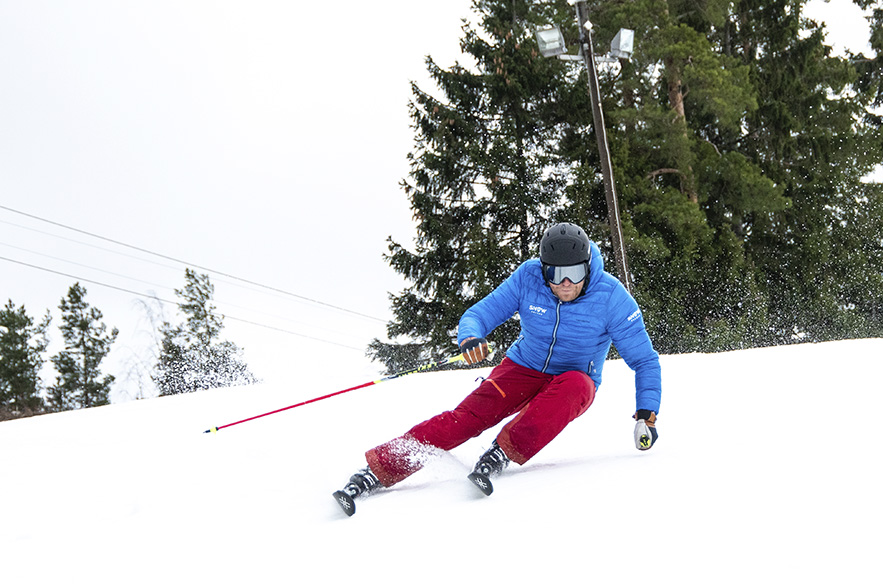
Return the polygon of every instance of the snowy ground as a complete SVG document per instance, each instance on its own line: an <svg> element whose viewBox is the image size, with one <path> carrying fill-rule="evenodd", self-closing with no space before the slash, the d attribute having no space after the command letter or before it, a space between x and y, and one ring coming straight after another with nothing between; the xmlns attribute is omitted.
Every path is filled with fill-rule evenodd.
<svg viewBox="0 0 883 584"><path fill-rule="evenodd" d="M633 376L620 360L608 363L603 386L592 408L527 465L509 469L486 499L464 477L494 435L492 431L458 448L393 489L362 501L354 518L344 517L330 496L363 461L362 451L459 402L485 370L432 373L404 377L207 435L203 430L345 388L258 386L133 402L0 424L0 495L5 506L0 523L2 582L464 582L859 582L879 578L881 508L876 407L881 386L876 366L883 351L883 340L863 340L732 352L663 357L664 391L657 447L640 454L632 442ZM352 386L371 380L352 378Z"/></svg>

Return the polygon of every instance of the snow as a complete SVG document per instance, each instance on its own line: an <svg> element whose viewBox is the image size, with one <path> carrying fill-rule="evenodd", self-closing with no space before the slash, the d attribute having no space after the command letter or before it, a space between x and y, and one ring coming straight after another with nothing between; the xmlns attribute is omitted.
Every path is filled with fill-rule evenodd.
<svg viewBox="0 0 883 584"><path fill-rule="evenodd" d="M208 434L204 430L342 389L317 383L227 388L0 423L3 513L0 525L3 582L448 582L474 579L515 582L856 582L875 577L881 544L876 399L880 386L875 362L883 352L883 338L705 354L662 356L664 389L657 446L643 454L633 444L633 374L620 360L607 363L604 382L592 408L524 467L509 467L487 499L464 476L495 435L492 430L445 455L391 490L359 501L357 515L347 519L330 497L363 462L363 451L456 404L488 369L428 373L403 377ZM371 380L352 378L352 386Z"/></svg>

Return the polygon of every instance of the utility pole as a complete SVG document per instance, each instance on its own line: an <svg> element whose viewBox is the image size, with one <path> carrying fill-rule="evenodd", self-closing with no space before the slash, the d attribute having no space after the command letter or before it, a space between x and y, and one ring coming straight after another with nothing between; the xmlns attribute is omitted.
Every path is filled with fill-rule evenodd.
<svg viewBox="0 0 883 584"><path fill-rule="evenodd" d="M612 166L602 109L600 92L597 72L592 43L591 29L592 25L588 18L588 9L585 1L580 1L575 4L579 24L581 51L588 73L589 91L593 114L593 122L598 144L599 154L608 210L608 218L618 277L631 295L632 292L629 273L623 240L618 203L612 171Z"/></svg>

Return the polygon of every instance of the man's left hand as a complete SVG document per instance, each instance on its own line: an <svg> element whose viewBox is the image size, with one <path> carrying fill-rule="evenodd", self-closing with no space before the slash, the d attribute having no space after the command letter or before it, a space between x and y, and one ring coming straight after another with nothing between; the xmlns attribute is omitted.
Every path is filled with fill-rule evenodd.
<svg viewBox="0 0 883 584"><path fill-rule="evenodd" d="M637 420L634 432L635 443L637 448L642 451L650 449L656 442L658 438L658 434L655 427L656 415L654 411L641 409L637 411L632 417Z"/></svg>
<svg viewBox="0 0 883 584"><path fill-rule="evenodd" d="M460 346L465 361L471 365L481 362L488 356L489 352L488 344L486 339L481 337L469 337L462 342Z"/></svg>

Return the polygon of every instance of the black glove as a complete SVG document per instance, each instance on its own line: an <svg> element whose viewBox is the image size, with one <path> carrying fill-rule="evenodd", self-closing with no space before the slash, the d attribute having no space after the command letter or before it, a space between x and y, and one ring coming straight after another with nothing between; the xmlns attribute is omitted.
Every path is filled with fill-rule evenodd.
<svg viewBox="0 0 883 584"><path fill-rule="evenodd" d="M640 450L648 450L656 443L658 436L655 426L656 418L656 413L650 410L642 409L636 412L633 416L637 421L634 433L636 447Z"/></svg>
<svg viewBox="0 0 883 584"><path fill-rule="evenodd" d="M488 344L485 338L470 337L464 340L460 346L461 352L464 356L466 362L471 365L484 360L488 355Z"/></svg>

